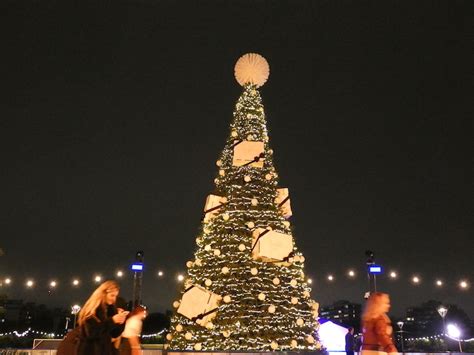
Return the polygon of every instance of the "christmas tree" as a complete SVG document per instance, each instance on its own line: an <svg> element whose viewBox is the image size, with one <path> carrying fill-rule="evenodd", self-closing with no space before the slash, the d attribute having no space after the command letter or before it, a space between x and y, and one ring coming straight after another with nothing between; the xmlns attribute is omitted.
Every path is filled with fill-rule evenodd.
<svg viewBox="0 0 474 355"><path fill-rule="evenodd" d="M264 84L269 74L269 66L265 59L257 54L245 54L236 64L235 71L236 79L243 87L243 92L237 102L230 128L230 133L220 158L217 162L218 174L215 180L215 191L209 195L205 203L202 228L196 239L197 247L194 261L187 261L188 272L180 300L173 303L176 311L172 319L170 332L167 336L169 350L226 351L318 350L320 346L317 335L318 302L311 300L309 287L304 274L304 256L296 248L290 223L291 211L288 189L278 187L278 176L272 161L273 151L270 147L264 109L258 88Z"/></svg>

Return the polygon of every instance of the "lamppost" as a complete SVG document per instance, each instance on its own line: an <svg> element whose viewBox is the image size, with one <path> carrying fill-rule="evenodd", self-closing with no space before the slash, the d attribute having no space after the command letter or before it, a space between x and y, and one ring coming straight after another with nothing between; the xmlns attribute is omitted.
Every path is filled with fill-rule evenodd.
<svg viewBox="0 0 474 355"><path fill-rule="evenodd" d="M404 323L403 321L398 321L397 324L400 330L399 331L401 339L401 343L402 353L404 353L404 343L403 330L402 330Z"/></svg>
<svg viewBox="0 0 474 355"><path fill-rule="evenodd" d="M141 304L142 282L143 278L144 262L144 251L137 251L135 257L135 262L131 266L131 270L134 271L133 294L133 308Z"/></svg>
<svg viewBox="0 0 474 355"><path fill-rule="evenodd" d="M81 307L80 306L76 304L71 307L71 314L75 315L74 316L74 320L73 327L74 328L76 327L76 323L77 315L81 309Z"/></svg>
<svg viewBox="0 0 474 355"><path fill-rule="evenodd" d="M445 335L446 331L445 322L445 318L447 314L448 310L447 308L441 305L437 308L437 312L438 312L442 319L443 328L442 332L444 341L446 345L446 349L450 349L449 348L447 344Z"/></svg>
<svg viewBox="0 0 474 355"><path fill-rule="evenodd" d="M464 352L462 350L461 341L460 337L461 333L460 329L454 324L448 324L447 328L448 334L451 337L458 341L459 349L460 352Z"/></svg>

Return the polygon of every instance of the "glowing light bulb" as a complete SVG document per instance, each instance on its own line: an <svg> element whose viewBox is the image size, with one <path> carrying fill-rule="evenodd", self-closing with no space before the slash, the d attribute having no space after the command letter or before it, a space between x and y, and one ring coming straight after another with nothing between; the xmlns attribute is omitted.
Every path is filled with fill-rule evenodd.
<svg viewBox="0 0 474 355"><path fill-rule="evenodd" d="M334 279L333 275L328 275L327 278L327 280L331 281L335 280Z"/></svg>
<svg viewBox="0 0 474 355"><path fill-rule="evenodd" d="M180 282L182 282L184 280L184 276L180 274L177 276L177 280Z"/></svg>
<svg viewBox="0 0 474 355"><path fill-rule="evenodd" d="M414 284L419 284L420 282L420 278L417 276L413 276L412 281Z"/></svg>
<svg viewBox="0 0 474 355"><path fill-rule="evenodd" d="M30 288L33 287L34 283L34 281L32 280L27 280L26 285L29 289Z"/></svg>
<svg viewBox="0 0 474 355"><path fill-rule="evenodd" d="M74 279L72 282L73 286L78 286L80 282L79 281L78 279Z"/></svg>
<svg viewBox="0 0 474 355"><path fill-rule="evenodd" d="M102 277L100 275L96 275L94 279L95 282L98 283L102 281Z"/></svg>
<svg viewBox="0 0 474 355"><path fill-rule="evenodd" d="M308 278L307 281L308 284L312 284L312 282L313 282L311 278Z"/></svg>
<svg viewBox="0 0 474 355"><path fill-rule="evenodd" d="M469 286L467 281L463 280L462 279L459 283L459 287L462 289L467 289L468 287Z"/></svg>
<svg viewBox="0 0 474 355"><path fill-rule="evenodd" d="M390 278L394 279L397 278L398 274L397 276L397 272L393 271L391 271L389 275L390 277Z"/></svg>
<svg viewBox="0 0 474 355"><path fill-rule="evenodd" d="M348 272L348 276L352 278L353 276L354 278L355 274L354 270L349 270Z"/></svg>
<svg viewBox="0 0 474 355"><path fill-rule="evenodd" d="M157 273L159 277L162 277L164 275L163 271L158 271L158 273Z"/></svg>
<svg viewBox="0 0 474 355"><path fill-rule="evenodd" d="M117 270L116 276L120 278L121 277L123 277L123 271L119 270L118 272Z"/></svg>
<svg viewBox="0 0 474 355"><path fill-rule="evenodd" d="M4 282L5 282L5 284L9 285L11 283L11 279L10 278L6 278Z"/></svg>
<svg viewBox="0 0 474 355"><path fill-rule="evenodd" d="M443 286L443 281L439 279L437 280L436 281L436 286L440 287Z"/></svg>
<svg viewBox="0 0 474 355"><path fill-rule="evenodd" d="M55 288L57 286L57 282L55 281L51 281L50 283L50 287Z"/></svg>

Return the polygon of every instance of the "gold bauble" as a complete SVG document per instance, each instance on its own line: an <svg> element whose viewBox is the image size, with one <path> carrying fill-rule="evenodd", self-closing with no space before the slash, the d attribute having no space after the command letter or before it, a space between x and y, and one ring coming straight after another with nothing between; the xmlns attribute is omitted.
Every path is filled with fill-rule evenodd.
<svg viewBox="0 0 474 355"><path fill-rule="evenodd" d="M202 349L202 347L201 343L196 343L194 346L194 350L199 351L203 350Z"/></svg>
<svg viewBox="0 0 474 355"><path fill-rule="evenodd" d="M222 332L223 336L227 338L228 337L230 336L230 332L226 330Z"/></svg>
<svg viewBox="0 0 474 355"><path fill-rule="evenodd" d="M210 251L212 248L210 244L207 244L204 249L206 250L204 251Z"/></svg>
<svg viewBox="0 0 474 355"><path fill-rule="evenodd" d="M296 348L298 345L297 341L293 339L292 341L291 339L290 345L292 348Z"/></svg>
<svg viewBox="0 0 474 355"><path fill-rule="evenodd" d="M291 303L294 305L298 304L298 298L294 297L291 298Z"/></svg>
<svg viewBox="0 0 474 355"><path fill-rule="evenodd" d="M244 181L246 182L250 182L251 181L251 177L247 175L245 176L244 177Z"/></svg>
<svg viewBox="0 0 474 355"><path fill-rule="evenodd" d="M173 304L174 309L175 308L179 308L180 304L180 302L178 301L174 301Z"/></svg>
<svg viewBox="0 0 474 355"><path fill-rule="evenodd" d="M187 267L190 268L193 266L193 262L191 261L187 261L186 264Z"/></svg>
<svg viewBox="0 0 474 355"><path fill-rule="evenodd" d="M256 268L251 268L250 273L251 271L252 276L253 274L254 276L258 274L258 269Z"/></svg>
<svg viewBox="0 0 474 355"><path fill-rule="evenodd" d="M231 136L235 138L235 137L239 136L238 135L237 131L232 131L231 134Z"/></svg>
<svg viewBox="0 0 474 355"><path fill-rule="evenodd" d="M300 258L300 262L303 263L305 261L305 257L301 255Z"/></svg>
<svg viewBox="0 0 474 355"><path fill-rule="evenodd" d="M231 296L227 295L223 297L224 304L225 303L230 303L231 301Z"/></svg>
<svg viewBox="0 0 474 355"><path fill-rule="evenodd" d="M276 277L272 280L274 285L279 285L280 283L280 279Z"/></svg>
<svg viewBox="0 0 474 355"><path fill-rule="evenodd" d="M251 221L247 223L247 227L251 229L255 227L255 226L254 222Z"/></svg>
<svg viewBox="0 0 474 355"><path fill-rule="evenodd" d="M219 169L219 175L221 176L225 176L225 172L222 168L220 171Z"/></svg>
<svg viewBox="0 0 474 355"><path fill-rule="evenodd" d="M297 285L297 280L293 279L290 281L290 285L293 287L296 287Z"/></svg>
<svg viewBox="0 0 474 355"><path fill-rule="evenodd" d="M308 335L306 338L306 340L309 344L313 344L315 340L313 336L312 335Z"/></svg>
<svg viewBox="0 0 474 355"><path fill-rule="evenodd" d="M188 333L185 333L185 339L187 340L191 340L192 338L192 334L190 332L186 332Z"/></svg>
<svg viewBox="0 0 474 355"><path fill-rule="evenodd" d="M265 177L266 180L271 180L272 179L272 175L270 174L266 174Z"/></svg>
<svg viewBox="0 0 474 355"><path fill-rule="evenodd" d="M219 249L215 249L214 251L214 255L216 256L220 256L221 255L221 251Z"/></svg>
<svg viewBox="0 0 474 355"><path fill-rule="evenodd" d="M276 309L277 308L273 305L270 305L268 308L268 312L271 313L275 313Z"/></svg>
<svg viewBox="0 0 474 355"><path fill-rule="evenodd" d="M304 320L302 318L298 318L296 321L296 324L299 326L303 326L304 324Z"/></svg>
<svg viewBox="0 0 474 355"><path fill-rule="evenodd" d="M209 287L210 286L212 285L212 280L208 279L205 280L205 285Z"/></svg>
<svg viewBox="0 0 474 355"><path fill-rule="evenodd" d="M229 272L229 268L225 266L225 267L222 268L221 271L223 274L228 274Z"/></svg>
<svg viewBox="0 0 474 355"><path fill-rule="evenodd" d="M254 197L251 201L252 206L257 206L258 204L258 200L255 198Z"/></svg>
<svg viewBox="0 0 474 355"><path fill-rule="evenodd" d="M270 347L274 350L278 348L278 343L274 341L272 341L270 346L272 346Z"/></svg>
<svg viewBox="0 0 474 355"><path fill-rule="evenodd" d="M220 181L218 180L220 179L216 178L215 177L214 182L217 186L218 185Z"/></svg>
<svg viewBox="0 0 474 355"><path fill-rule="evenodd" d="M217 166L220 167L222 166L222 161L221 160L217 160L216 163Z"/></svg>
<svg viewBox="0 0 474 355"><path fill-rule="evenodd" d="M166 339L169 341L171 341L173 337L171 333L169 333L166 335Z"/></svg>
<svg viewBox="0 0 474 355"><path fill-rule="evenodd" d="M183 331L183 326L180 324L178 324L175 329L176 329L177 332L179 332Z"/></svg>
<svg viewBox="0 0 474 355"><path fill-rule="evenodd" d="M260 293L258 296L258 299L262 301L264 301L266 297L264 293Z"/></svg>
<svg viewBox="0 0 474 355"><path fill-rule="evenodd" d="M244 251L246 248L244 244L240 244L238 247L238 248L240 251Z"/></svg>
<svg viewBox="0 0 474 355"><path fill-rule="evenodd" d="M222 215L222 217L224 221L228 221L230 218L229 214L225 213Z"/></svg>

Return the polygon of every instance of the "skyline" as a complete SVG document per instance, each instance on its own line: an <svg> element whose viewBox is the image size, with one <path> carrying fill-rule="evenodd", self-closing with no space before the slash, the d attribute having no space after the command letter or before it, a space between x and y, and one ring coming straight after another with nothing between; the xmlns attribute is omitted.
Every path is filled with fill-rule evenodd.
<svg viewBox="0 0 474 355"><path fill-rule="evenodd" d="M99 271L112 275L117 266L128 266L137 250L143 250L149 268L184 272L186 261L192 258L204 202L218 172L215 162L224 146L234 106L242 90L233 77L234 62L245 52L260 52L270 63L270 78L261 91L281 185L290 188L295 241L306 257L305 270L316 277L311 297L321 303L341 299L360 300L365 287L361 273L367 248L375 251L377 263L399 270L419 271L424 280L450 276L471 281L471 289L463 292L446 287L437 291L434 285L400 288L400 283L383 282L378 286L392 295L395 310L433 298L457 304L473 318L472 285L473 216L471 143L472 139L472 82L469 76L473 60L465 24L468 3L410 3L346 4L339 2L238 2L218 5L210 0L191 4L183 11L178 4L166 1L72 2L51 1L41 4L28 1L6 2L8 18L0 25L8 37L2 59L4 92L1 126L3 173L0 178L2 189L0 246L6 254L0 257L0 277L18 274L24 280L34 270L45 278L70 279L78 269L89 275ZM174 280L163 284L145 271L146 302L160 309L170 308L178 293ZM357 282L329 287L315 276L340 273L350 267L360 270ZM79 302L85 300L90 289L81 292Z"/></svg>

